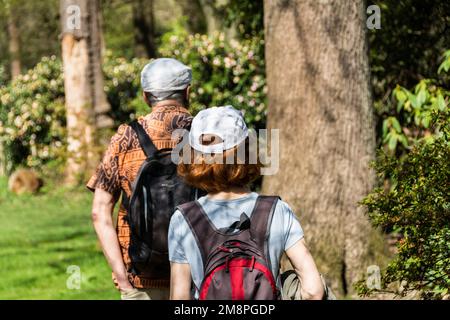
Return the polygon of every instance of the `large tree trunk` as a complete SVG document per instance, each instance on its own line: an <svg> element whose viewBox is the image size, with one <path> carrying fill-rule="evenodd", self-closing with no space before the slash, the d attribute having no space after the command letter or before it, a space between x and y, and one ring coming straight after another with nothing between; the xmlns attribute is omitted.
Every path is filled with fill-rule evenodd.
<svg viewBox="0 0 450 320"><path fill-rule="evenodd" d="M67 116L68 150L68 157L66 177L66 183L71 184L77 183L93 170L98 158L95 148L95 136L96 122L103 121L100 126L105 126L107 121L100 117L109 109L103 89L103 79L101 71L100 43L98 23L98 1L80 0L60 0L62 30L62 55L64 67L64 80Z"/></svg>
<svg viewBox="0 0 450 320"><path fill-rule="evenodd" d="M16 78L20 75L21 71L20 48L20 37L19 30L17 24L17 18L16 13L14 9L10 7L8 18L8 26L9 44L9 48L11 71L11 75L12 79Z"/></svg>
<svg viewBox="0 0 450 320"><path fill-rule="evenodd" d="M371 228L363 210L357 203L373 188L374 176L369 167L369 161L374 158L375 146L374 124L370 90L364 7L364 1L264 0L268 95L268 126L272 129L280 129L280 154L279 171L276 175L264 177L263 188L264 193L279 193L294 209L304 228L307 242L321 270L332 282L332 287L342 294L352 293L352 283L359 278L367 266L368 248Z"/></svg>
<svg viewBox="0 0 450 320"><path fill-rule="evenodd" d="M140 57L149 58L153 58L156 56L156 52L154 34L154 1L152 0L144 1L146 0L135 0L132 5L133 21L135 40L135 52L136 56Z"/></svg>

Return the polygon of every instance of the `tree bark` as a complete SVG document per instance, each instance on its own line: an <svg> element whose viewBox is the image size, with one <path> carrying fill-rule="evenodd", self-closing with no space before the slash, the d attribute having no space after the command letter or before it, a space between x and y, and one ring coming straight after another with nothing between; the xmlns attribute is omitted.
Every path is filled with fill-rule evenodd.
<svg viewBox="0 0 450 320"><path fill-rule="evenodd" d="M211 0L199 0L200 3L203 9L204 14L206 19L207 29L207 34L210 35L214 34L216 32L221 31L222 27L222 25L217 16L214 10L214 8Z"/></svg>
<svg viewBox="0 0 450 320"><path fill-rule="evenodd" d="M0 143L0 177L2 177L6 176L7 172L6 163L6 159L3 142L1 140Z"/></svg>
<svg viewBox="0 0 450 320"><path fill-rule="evenodd" d="M20 48L20 35L19 30L17 24L17 17L14 8L10 8L8 16L8 26L9 44L9 48L11 71L11 78L14 79L20 75L21 71Z"/></svg>
<svg viewBox="0 0 450 320"><path fill-rule="evenodd" d="M68 156L66 178L67 184L76 184L93 170L98 160L98 156L95 147L95 136L96 128L105 126L105 122L97 125L102 116L109 108L103 88L103 78L101 68L100 43L98 23L98 1L80 0L60 0L62 32L62 54L64 69L64 76L65 98L67 118L68 150Z"/></svg>
<svg viewBox="0 0 450 320"><path fill-rule="evenodd" d="M204 34L208 31L206 17L200 0L182 0L177 2L180 6L183 14L187 19L187 27L190 33L194 33Z"/></svg>
<svg viewBox="0 0 450 320"><path fill-rule="evenodd" d="M144 1L146 0L134 0L132 6L133 20L133 24L135 32L135 52L136 56L141 57L148 58L152 58L156 57L156 52L154 36L154 1L152 0Z"/></svg>
<svg viewBox="0 0 450 320"><path fill-rule="evenodd" d="M363 1L313 0L264 0L268 97L268 128L280 130L280 157L278 174L264 177L263 193L277 193L293 207L304 228L307 241L321 271L331 280L333 288L342 295L353 294L352 283L358 280L368 265L369 246L371 227L363 209L357 203L373 188L374 174L369 168L369 161L374 158L375 148L374 122L369 80L370 76L368 61L365 22L365 9Z"/></svg>
<svg viewBox="0 0 450 320"><path fill-rule="evenodd" d="M101 26L101 17L100 0L92 0L88 2L88 12L90 31L89 35L90 43L90 52L92 72L94 79L93 93L97 128L111 128L114 124L112 119L107 113L112 109L107 99L104 89L104 77L102 67L103 38L103 34Z"/></svg>

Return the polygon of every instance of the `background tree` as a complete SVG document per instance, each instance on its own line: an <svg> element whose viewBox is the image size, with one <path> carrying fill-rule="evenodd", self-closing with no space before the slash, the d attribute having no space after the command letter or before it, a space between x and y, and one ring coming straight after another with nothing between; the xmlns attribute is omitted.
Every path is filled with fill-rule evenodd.
<svg viewBox="0 0 450 320"><path fill-rule="evenodd" d="M98 21L99 8L98 1L76 0L61 0L62 50L64 69L65 100L67 111L68 152L69 152L67 167L67 182L71 184L77 182L82 174L89 172L91 168L97 161L94 150L96 126L107 126L109 121L103 113L108 110L108 105L103 88L103 78L101 68L101 44L99 35L100 31Z"/></svg>
<svg viewBox="0 0 450 320"><path fill-rule="evenodd" d="M140 57L153 58L156 56L155 37L154 8L154 0L148 0L146 1L142 0L137 0L132 2L132 8L135 43L135 52L136 56Z"/></svg>
<svg viewBox="0 0 450 320"><path fill-rule="evenodd" d="M207 31L207 23L206 18L203 7L200 0L182 0L178 2L182 10L183 15L186 17L186 24L189 32L194 34L196 33L205 34Z"/></svg>
<svg viewBox="0 0 450 320"><path fill-rule="evenodd" d="M20 37L17 20L17 14L16 5L15 1L8 1L6 7L7 7L8 21L9 48L10 59L11 71L11 75L12 79L16 78L20 75L21 71L20 48Z"/></svg>
<svg viewBox="0 0 450 320"><path fill-rule="evenodd" d="M357 1L299 1L266 0L264 4L265 18L266 66L268 89L268 128L280 130L280 168L278 174L264 177L263 188L264 193L278 193L291 204L303 223L307 240L322 272L332 280L332 286L342 294L352 293L351 283L357 280L366 266L371 228L362 208L357 205L358 201L371 190L374 180L368 164L374 157L375 144L373 115L369 83L370 79L367 50L364 3Z"/></svg>

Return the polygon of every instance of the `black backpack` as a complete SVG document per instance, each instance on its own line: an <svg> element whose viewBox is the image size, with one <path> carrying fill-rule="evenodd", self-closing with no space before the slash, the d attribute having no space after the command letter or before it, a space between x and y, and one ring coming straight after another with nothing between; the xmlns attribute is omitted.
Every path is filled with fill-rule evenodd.
<svg viewBox="0 0 450 320"><path fill-rule="evenodd" d="M217 229L211 222L198 201L189 202L178 207L194 235L201 254L204 270L204 276L199 291L199 300L275 300L280 298L280 293L271 270L270 258L268 250L268 238L274 210L279 197L273 196L258 196L251 217L247 217L245 213L241 213L241 219L232 224L229 228Z"/></svg>
<svg viewBox="0 0 450 320"><path fill-rule="evenodd" d="M171 160L171 149L157 149L141 125L136 121L132 121L129 126L136 132L141 147L147 157L141 166L131 187L132 191L130 200L124 198L124 204L127 209L127 217L131 232L128 252L131 260L131 266L128 272L135 275L139 275L144 271L146 276L156 279L170 279L170 267L168 255L168 229L171 217L178 205L194 200L200 195L198 190L186 184L177 174L177 166Z"/></svg>

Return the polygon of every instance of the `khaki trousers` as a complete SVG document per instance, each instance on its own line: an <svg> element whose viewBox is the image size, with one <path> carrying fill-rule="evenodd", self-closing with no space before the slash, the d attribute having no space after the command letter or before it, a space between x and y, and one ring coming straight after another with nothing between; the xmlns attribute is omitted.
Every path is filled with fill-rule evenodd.
<svg viewBox="0 0 450 320"><path fill-rule="evenodd" d="M119 291L121 292L121 300L168 300L169 298L169 292L170 292L169 288L158 288L142 289L132 288L134 289L123 290Z"/></svg>

